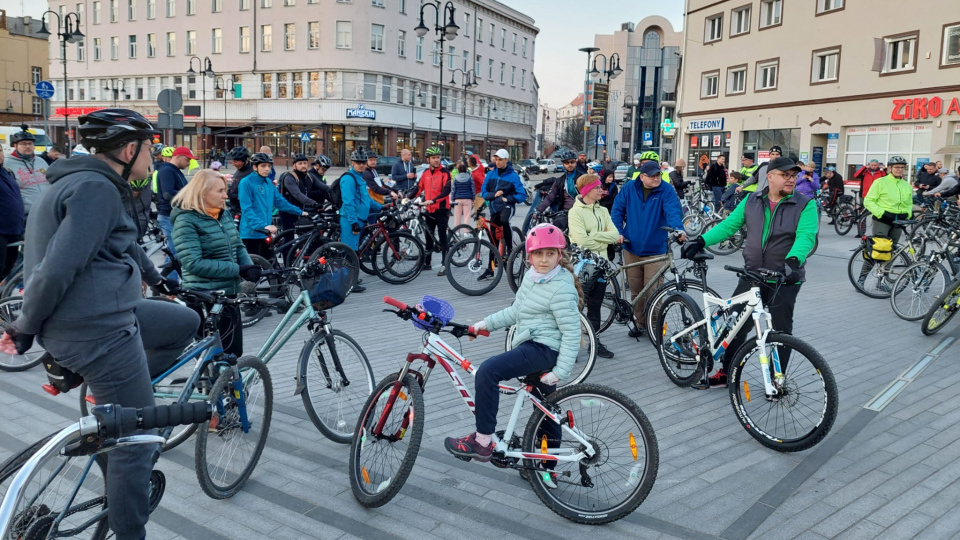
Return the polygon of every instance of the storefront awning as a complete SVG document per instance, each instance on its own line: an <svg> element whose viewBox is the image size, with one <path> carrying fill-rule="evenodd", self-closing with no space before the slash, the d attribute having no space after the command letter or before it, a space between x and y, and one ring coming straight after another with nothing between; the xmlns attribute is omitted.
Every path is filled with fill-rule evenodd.
<svg viewBox="0 0 960 540"><path fill-rule="evenodd" d="M949 145L951 146L946 146L938 150L935 154L950 155L955 155L960 154L960 145Z"/></svg>

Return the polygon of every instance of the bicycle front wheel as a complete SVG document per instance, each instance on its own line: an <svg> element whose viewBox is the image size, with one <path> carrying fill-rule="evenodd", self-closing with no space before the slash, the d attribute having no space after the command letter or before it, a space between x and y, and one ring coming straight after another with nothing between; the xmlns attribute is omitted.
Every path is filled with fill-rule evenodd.
<svg viewBox="0 0 960 540"><path fill-rule="evenodd" d="M0 370L15 372L24 371L39 364L44 353L43 349L39 344L35 343L24 355L16 354L10 355L0 352ZM23 301L22 296L10 296L0 300L0 335L18 318L22 309Z"/></svg>
<svg viewBox="0 0 960 540"><path fill-rule="evenodd" d="M331 330L329 336L323 330L312 335L301 351L299 362L297 391L312 422L323 435L335 442L345 444L350 442L354 426L354 419L358 417L365 401L373 390L375 382L372 368L361 346L348 335L338 330Z"/></svg>
<svg viewBox="0 0 960 540"><path fill-rule="evenodd" d="M664 300L658 311L657 320L660 327L651 331L661 331L661 341L658 347L658 355L663 369L670 380L679 387L688 387L699 381L711 367L703 365L701 352L709 351L709 347L706 329L702 327L690 328L704 319L702 310L687 293L674 292ZM675 339L674 335L687 332Z"/></svg>
<svg viewBox="0 0 960 540"><path fill-rule="evenodd" d="M423 267L425 251L421 243L410 233L403 231L389 233L389 239L381 240L374 249L375 254L374 263L374 269L376 273L383 281L393 284L402 284L413 280L419 275Z"/></svg>
<svg viewBox="0 0 960 540"><path fill-rule="evenodd" d="M836 211L834 222L834 227L839 236L843 236L850 232L850 231L857 220L858 214L855 208L850 203L841 203Z"/></svg>
<svg viewBox="0 0 960 540"><path fill-rule="evenodd" d="M580 319L581 335L579 351L569 378L565 381L560 381L558 387L563 387L582 383L591 373L596 361L597 356L596 351L596 345L597 341L591 325L583 313L580 313ZM515 326L511 326L508 330L505 341L505 352L513 349L512 343L515 331Z"/></svg>
<svg viewBox="0 0 960 540"><path fill-rule="evenodd" d="M764 446L780 452L794 452L811 448L825 438L834 424L838 408L838 391L833 374L825 360L816 349L793 335L770 332L766 343L769 353L769 363L760 362L764 352L759 350L755 341L746 343L737 351L728 382L731 401L737 418L750 435ZM776 395L765 395L763 369L768 369L776 390ZM773 372L776 361L780 364L782 377Z"/></svg>
<svg viewBox="0 0 960 540"><path fill-rule="evenodd" d="M196 473L202 489L210 498L221 499L231 497L239 491L250 477L262 453L270 426L273 402L272 380L265 364L255 356L246 356L238 360L235 370L229 366L221 372L211 392L210 401L215 407L213 417L199 426L196 443L195 458Z"/></svg>
<svg viewBox="0 0 960 540"><path fill-rule="evenodd" d="M926 335L933 335L943 327L960 309L960 279L951 283L929 310L923 320L921 327L922 332Z"/></svg>
<svg viewBox="0 0 960 540"><path fill-rule="evenodd" d="M579 461L557 461L554 468L544 467L539 460L524 460L524 468L530 471L527 479L540 500L555 513L573 522L598 525L614 522L632 513L646 498L654 485L658 471L659 453L657 441L651 424L638 405L623 394L606 386L583 384L560 389L547 397L548 408L565 416L563 423L593 446L594 454ZM551 454L575 454L585 450L585 445L536 408L526 426L523 441L523 452L541 453L545 437ZM557 487L549 487L547 480Z"/></svg>
<svg viewBox="0 0 960 540"><path fill-rule="evenodd" d="M472 296L479 296L487 293L495 288L504 274L503 259L495 246L487 240L479 238L467 238L456 243L449 251L444 263L447 280L455 289L464 294Z"/></svg>
<svg viewBox="0 0 960 540"><path fill-rule="evenodd" d="M921 261L906 268L893 284L891 296L891 305L895 314L904 320L913 321L923 319L927 313L947 287L950 282L949 273L943 265L926 261Z"/></svg>
<svg viewBox="0 0 960 540"><path fill-rule="evenodd" d="M848 263L848 278L857 291L871 298L884 299L890 296L893 284L899 277L912 263L903 251L896 252L892 260L884 261L866 260L863 255L863 247L861 246L854 251Z"/></svg>
<svg viewBox="0 0 960 540"><path fill-rule="evenodd" d="M416 379L409 375L400 380L399 373L393 373L380 382L369 397L358 420L351 444L349 466L351 487L355 498L363 507L372 508L382 506L391 500L401 489L412 469L420 447L424 422L424 405L422 391ZM380 434L374 434L378 425L383 425Z"/></svg>
<svg viewBox="0 0 960 540"><path fill-rule="evenodd" d="M506 266L508 283L512 291L516 293L529 266L528 259L526 255L525 244L526 243L522 242L516 245L510 253L507 258Z"/></svg>

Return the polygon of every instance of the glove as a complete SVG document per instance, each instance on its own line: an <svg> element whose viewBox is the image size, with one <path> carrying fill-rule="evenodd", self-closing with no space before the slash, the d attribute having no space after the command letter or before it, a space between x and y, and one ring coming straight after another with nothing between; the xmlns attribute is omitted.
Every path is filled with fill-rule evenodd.
<svg viewBox="0 0 960 540"><path fill-rule="evenodd" d="M560 379L551 371L541 376L540 381L543 384L549 386L556 386Z"/></svg>
<svg viewBox="0 0 960 540"><path fill-rule="evenodd" d="M17 354L23 355L32 348L35 335L19 332L15 327L8 327L5 332L12 340L16 349Z"/></svg>
<svg viewBox="0 0 960 540"><path fill-rule="evenodd" d="M875 219L880 222L887 225L892 225L895 219L896 219L896 215L886 211L884 211L880 216Z"/></svg>
<svg viewBox="0 0 960 540"><path fill-rule="evenodd" d="M262 274L262 268L256 265L240 265L239 270L239 275L244 281L257 282L260 278Z"/></svg>
<svg viewBox="0 0 960 540"><path fill-rule="evenodd" d="M906 213L902 213L900 214L895 214L895 220L905 220L909 219L909 215Z"/></svg>
<svg viewBox="0 0 960 540"><path fill-rule="evenodd" d="M799 272L800 264L799 260L795 257L786 258L784 273L785 284L793 284L800 281L800 276Z"/></svg>
<svg viewBox="0 0 960 540"><path fill-rule="evenodd" d="M355 234L360 234L361 230L361 225L358 223L353 223L351 226L351 231Z"/></svg>
<svg viewBox="0 0 960 540"><path fill-rule="evenodd" d="M163 296L173 296L180 290L179 281L170 277L162 278L160 282L151 286L151 289L156 293Z"/></svg>
<svg viewBox="0 0 960 540"><path fill-rule="evenodd" d="M701 252L705 246L705 243L701 236L696 238L691 239L682 245L681 250L681 258L691 260L695 257L694 256Z"/></svg>

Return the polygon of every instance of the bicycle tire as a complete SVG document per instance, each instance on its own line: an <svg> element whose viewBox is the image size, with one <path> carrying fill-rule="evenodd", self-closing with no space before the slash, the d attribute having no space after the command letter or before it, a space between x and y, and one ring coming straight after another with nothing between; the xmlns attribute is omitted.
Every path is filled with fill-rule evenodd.
<svg viewBox="0 0 960 540"><path fill-rule="evenodd" d="M504 273L503 260L496 247L488 241L480 238L469 238L459 241L449 250L448 255L444 262L444 267L447 280L457 291L470 296L478 296L488 293L498 285ZM485 282L480 279L488 269L493 274Z"/></svg>
<svg viewBox="0 0 960 540"><path fill-rule="evenodd" d="M670 343L670 337L689 328L704 318L701 309L687 293L674 292L665 299L658 312L657 319L662 328L662 340L657 349L661 365L668 378L679 387L688 387L701 380L703 376L709 368L704 364L701 351L709 351L708 337L704 328L687 333L676 342ZM669 312L676 307L678 314L671 317Z"/></svg>
<svg viewBox="0 0 960 540"><path fill-rule="evenodd" d="M250 424L249 432L243 432L235 400L237 393L233 386L235 370L231 368L223 369L211 390L210 401L215 407L213 417L199 426L197 433L195 456L196 475L203 491L212 499L222 499L231 497L240 491L252 473L262 453L270 427L273 403L272 381L266 365L255 356L244 356L237 361L236 367L242 380L244 398L246 403L246 416ZM231 481L223 481L229 472L224 459L235 462L239 453L237 449L213 448L220 439L230 443L229 439L246 438L255 428L259 429L252 449L246 462ZM257 378L262 385L262 405L252 404L254 393L250 389L256 386ZM262 418L257 420L251 412L262 407Z"/></svg>
<svg viewBox="0 0 960 540"><path fill-rule="evenodd" d="M682 278L679 285L676 281L667 281L652 293L648 300L645 314L647 333L648 338L654 347L659 347L662 337L659 320L655 320L660 304L667 296L671 292L683 292L687 293L696 301L697 296L702 297L703 292L703 286L701 281L692 279ZM716 291L708 286L706 292L711 295L716 297L720 297Z"/></svg>
<svg viewBox="0 0 960 540"><path fill-rule="evenodd" d="M560 381L557 388L561 388L576 384L582 383L590 374L595 365L597 357L597 340L591 325L583 313L580 313L581 337L579 352L570 376L566 381ZM512 350L513 346L512 341L514 334L515 326L510 326L507 331L504 347L505 351ZM587 347L584 347L584 341L587 341Z"/></svg>
<svg viewBox="0 0 960 540"><path fill-rule="evenodd" d="M903 320L914 321L923 319L946 289L951 281L949 271L941 264L924 260L913 264L906 268L893 284L890 298L891 306L895 314Z"/></svg>
<svg viewBox="0 0 960 540"><path fill-rule="evenodd" d="M329 270L335 270L345 268L352 270L359 268L359 259L355 251L347 245L340 242L330 241L320 246L310 254L309 261L317 261L321 258L326 259L326 268Z"/></svg>
<svg viewBox="0 0 960 540"><path fill-rule="evenodd" d="M954 280L940 296L925 316L921 324L921 330L923 334L928 336L933 335L941 329L960 309L960 280Z"/></svg>
<svg viewBox="0 0 960 540"><path fill-rule="evenodd" d="M688 236L699 236L707 222L707 220L701 212L694 210L683 217L683 228Z"/></svg>
<svg viewBox="0 0 960 540"><path fill-rule="evenodd" d="M419 276L423 268L425 259L425 250L422 244L410 233L403 231L396 231L389 234L390 244L383 238L375 247L373 252L377 253L374 259L374 269L377 276L382 280L391 284L402 284L407 283ZM405 262L409 264L404 267L399 266Z"/></svg>
<svg viewBox="0 0 960 540"><path fill-rule="evenodd" d="M774 355L780 356L780 346L789 349L788 361L783 371L785 392L775 400L770 400L764 394L763 376L758 372L751 377L744 374L744 369L752 352L756 351L756 341L747 342L736 352L728 382L731 402L738 420L747 432L765 447L781 452L796 452L811 448L824 439L834 424L838 408L838 392L832 370L819 352L803 340L788 334L772 332L767 336L767 343L771 348L769 370L773 367ZM820 417L812 419L810 427L792 428L783 427L784 433L772 433L775 428L779 430L779 424L809 414L816 415ZM799 352L809 362L810 367L797 369ZM808 398L806 394L819 391L821 387L824 394ZM760 395L750 398L751 385ZM764 369L758 359L754 363Z"/></svg>
<svg viewBox="0 0 960 540"><path fill-rule="evenodd" d="M618 320L617 312L621 300L623 302L619 279L613 279L607 283L607 288L604 293L604 299L601 305L600 312L600 324L596 332L599 335L609 328L615 320ZM587 309L585 305L583 311L585 313Z"/></svg>
<svg viewBox="0 0 960 540"><path fill-rule="evenodd" d="M17 354L9 355L5 353L0 353L0 371L15 372L20 372L28 370L40 364L44 353L43 349L38 343L34 343L24 355ZM18 318L22 308L23 296L10 296L0 299L0 335Z"/></svg>
<svg viewBox="0 0 960 540"><path fill-rule="evenodd" d="M452 240L451 244L462 239L477 236L477 231L474 226L467 224L460 224L450 230L449 239Z"/></svg>
<svg viewBox="0 0 960 540"><path fill-rule="evenodd" d="M848 262L847 274L849 280L857 291L869 297L879 299L885 299L889 298L893 283L913 262L902 252L895 251L894 256L891 260L879 265L875 262L866 276L863 285L858 282L863 266L867 263L862 254L864 248L861 246L854 250ZM884 288L889 289L884 292Z"/></svg>
<svg viewBox="0 0 960 540"><path fill-rule="evenodd" d="M36 452L54 436L58 432L54 432L35 442L26 448L10 456L0 464L0 484L12 477ZM2 501L5 490L0 492L0 501Z"/></svg>
<svg viewBox="0 0 960 540"><path fill-rule="evenodd" d="M557 462L556 468L566 467L571 479L583 478L581 474L588 473L592 486L586 487L577 481L564 481L562 474L557 480L558 486L555 490L544 485L542 474L527 474L528 481L541 502L561 517L577 523L599 525L616 521L635 511L649 494L658 475L659 449L653 426L638 405L624 394L609 387L592 384L580 384L560 389L546 397L549 407L574 418L574 424L588 440L597 442L598 454L594 457L575 462ZM548 436L540 426L545 422L554 423L541 410L535 409L527 423L522 442L524 452L541 453L542 438ZM601 506L597 498L598 494L609 495L615 492L621 493L616 500ZM579 451L580 442L572 438L568 443L573 451ZM618 426L614 421L618 410L626 417ZM536 460L523 460L525 468L537 467ZM560 448L565 444L561 439Z"/></svg>
<svg viewBox="0 0 960 540"><path fill-rule="evenodd" d="M246 328L251 327L263 319L269 311L269 307L257 305L255 301L258 297L275 298L282 294L282 285L280 275L270 275L262 276L256 283L241 280L239 296L240 302L239 306L241 311L241 327ZM262 271L269 271L274 269L273 265L264 257L254 254L250 256L252 264L260 267Z"/></svg>
<svg viewBox="0 0 960 540"><path fill-rule="evenodd" d="M507 258L506 269L507 280L512 292L516 293L529 266L528 258L526 257L525 242L515 246Z"/></svg>
<svg viewBox="0 0 960 540"><path fill-rule="evenodd" d="M425 413L422 391L416 380L409 374L401 381L397 372L388 376L379 383L367 400L357 422L350 448L349 475L351 489L357 502L367 508L380 507L392 500L403 486L415 463L422 439ZM391 415L384 424L383 432L390 433L389 437L376 438L367 433L377 423L384 412L381 397L388 401L395 384L399 384L396 397L411 404L401 411L395 399L390 408ZM369 467L370 457L380 447L393 454L402 453L394 470L385 471L385 466ZM393 451L393 445L406 442L405 449ZM410 408L412 408L412 424L410 420ZM372 491L366 486L374 486Z"/></svg>
<svg viewBox="0 0 960 540"><path fill-rule="evenodd" d="M315 426L326 438L341 444L347 444L351 441L354 427L353 419L358 417L367 398L372 392L376 381L369 360L358 343L344 332L335 329L330 331L330 339L321 331L314 333L301 350L298 365L297 389L308 415ZM331 354L330 341L334 345L342 371L337 370ZM350 359L345 354L349 350L354 354ZM345 378L348 384L342 384Z"/></svg>
<svg viewBox="0 0 960 540"><path fill-rule="evenodd" d="M746 238L746 228L741 228L730 237L722 242L710 246L706 246L706 250L716 255L730 255L742 248ZM723 220L712 220L704 225L703 231L704 233L710 230Z"/></svg>
<svg viewBox="0 0 960 540"><path fill-rule="evenodd" d="M11 296L22 296L24 288L24 274L22 270L11 272L11 274L2 282L2 289L0 289L0 298L5 298Z"/></svg>
<svg viewBox="0 0 960 540"><path fill-rule="evenodd" d="M857 219L858 212L856 210L850 203L841 203L836 210L834 218L834 228L838 235L843 236L849 233Z"/></svg>

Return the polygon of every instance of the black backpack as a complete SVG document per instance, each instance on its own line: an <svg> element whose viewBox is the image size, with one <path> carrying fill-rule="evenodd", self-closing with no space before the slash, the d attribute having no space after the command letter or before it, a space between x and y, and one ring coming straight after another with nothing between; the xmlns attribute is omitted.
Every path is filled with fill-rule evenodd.
<svg viewBox="0 0 960 540"><path fill-rule="evenodd" d="M347 172L342 175L331 183L328 195L329 201L334 208L338 210L342 207L343 202L340 183L341 179L349 173Z"/></svg>

